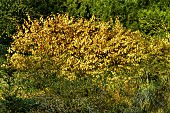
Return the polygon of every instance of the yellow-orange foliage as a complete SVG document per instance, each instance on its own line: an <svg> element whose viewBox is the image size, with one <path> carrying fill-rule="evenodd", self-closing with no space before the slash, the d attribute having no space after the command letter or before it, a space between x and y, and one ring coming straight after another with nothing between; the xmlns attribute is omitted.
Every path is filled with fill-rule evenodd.
<svg viewBox="0 0 170 113"><path fill-rule="evenodd" d="M69 18L68 15L62 15L58 14L58 16L52 15L46 19L40 18L40 20L30 20L28 15L29 21L25 21L23 25L23 30L19 29L17 34L13 36L14 40L10 49L10 53L14 53L10 59L12 65L19 70L42 69L42 70L47 69L53 71L58 71L62 75L68 76L75 78L76 75L83 76L89 74L91 75L105 73L103 72L109 71L113 72L120 71L121 67L131 70L131 66L138 66L143 59L147 59L148 55L153 54L163 54L162 50L166 48L167 44L160 40L155 41L155 40L146 41L141 35L139 31L133 32L126 30L121 24L117 17L115 25L113 24L112 19L108 22L99 21L93 17L89 20L81 19L76 20L72 17Z"/></svg>
<svg viewBox="0 0 170 113"><path fill-rule="evenodd" d="M14 41L9 51L14 55L10 58L12 65L18 69L31 69L50 68L55 70L57 67L61 74L67 75L74 75L78 73L84 74L101 73L109 69L116 71L119 67L128 65L129 64L136 65L143 59L147 57L145 53L146 48L146 44L144 40L139 32L132 32L123 28L121 24L117 18L115 26L112 21L106 22L99 21L93 17L89 20L81 19L75 20L73 17L69 18L68 15L59 15L58 16L52 15L46 19L34 20L25 21L23 25L24 31L19 29L18 33L14 37L13 35ZM29 54L31 55L24 55Z"/></svg>
<svg viewBox="0 0 170 113"><path fill-rule="evenodd" d="M98 21L94 16L89 21L82 18L77 20L72 17L69 18L68 15L62 15L58 14L58 16L52 15L46 19L34 20L25 21L23 25L23 30L19 29L17 34L13 36L14 40L9 51L13 55L9 59L11 66L19 70L39 70L43 72L47 70L51 72L57 72L57 75L65 76L69 79L72 80L79 76L87 76L94 75L93 83L97 84L101 87L105 88L113 97L119 104L120 99L121 100L132 102L128 99L131 97L122 96L119 88L123 86L124 88L124 92L131 96L134 95L137 89L137 85L136 78L145 76L147 72L147 67L141 66L142 63L146 63L150 69L148 69L151 76L157 74L161 76L169 76L168 66L170 62L170 45L168 41L160 39L147 39L142 36L139 31L133 32L124 28L117 17L115 25L111 19L109 22ZM126 75L126 72L121 71L122 68L129 71L130 75ZM103 81L105 81L105 86L103 87ZM110 71L110 74L105 74ZM130 106L133 103L129 103ZM167 69L164 71L165 67Z"/></svg>

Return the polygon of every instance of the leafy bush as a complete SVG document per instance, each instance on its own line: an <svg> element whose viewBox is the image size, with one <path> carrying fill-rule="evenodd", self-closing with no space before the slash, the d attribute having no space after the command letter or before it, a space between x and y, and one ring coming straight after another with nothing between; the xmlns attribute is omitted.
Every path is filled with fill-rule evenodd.
<svg viewBox="0 0 170 113"><path fill-rule="evenodd" d="M1 23L0 30L0 44L7 45L9 45L12 40L11 37L17 30L16 28L17 23L18 23L22 24L23 20L23 18L26 18L26 13L29 12L31 13L32 12L30 8L29 8L25 5L20 2L20 0L1 0L0 3L0 25Z"/></svg>
<svg viewBox="0 0 170 113"><path fill-rule="evenodd" d="M63 1L57 0L48 0L50 1L42 0L11 0L5 1L7 0L1 0L0 3L1 3L0 12L0 25L1 23L0 30L0 44L9 45L10 45L11 40L12 42L11 36L16 33L17 29L16 25L19 24L19 26L23 23L23 19L27 19L26 14L29 13L32 19L33 18L39 18L41 14L45 17L49 16L52 13L56 14L59 13L67 13L71 16L78 17L83 17L87 19L89 19L94 15L102 20L107 21L112 17L113 19L117 16L119 16L120 20L123 24L125 27L129 28L133 31L140 29L144 34L157 36L158 35L165 36L167 31L168 33L169 31L169 10L168 6L169 2L168 0L156 0L158 1L150 0L114 0L109 0L105 1L97 0L93 1L89 0L61 0Z"/></svg>
<svg viewBox="0 0 170 113"><path fill-rule="evenodd" d="M77 20L72 17L68 17L68 15L62 15L58 14L58 16L52 15L46 18L47 19L42 18L39 20L32 20L28 17L29 21L25 21L23 25L23 30L19 29L17 34L13 36L14 41L9 49L10 55L7 66L17 71L11 75L16 79L15 83L21 83L24 91L20 91L24 94L27 90L32 96L36 92L40 92L36 95L40 95L41 90L45 95L38 99L40 106L39 110L45 112L51 112L55 111L66 112L89 112L90 109L95 112L137 112L157 112L161 111L166 112L169 105L168 100L170 98L169 91L170 93L169 85L169 58L170 44L167 39L155 39L142 37L139 31L133 32L124 28L117 17L115 25L112 20L106 22L100 21L94 17L89 20L81 18ZM62 97L63 101L59 103L54 100L48 100L47 95L49 95L60 100ZM43 110L47 107L51 107L49 111ZM78 98L81 101L74 101ZM88 81L83 81L85 77ZM96 91L96 86L100 90ZM81 100L83 96L86 100ZM86 97L87 92L90 94ZM63 77L63 79L59 79L59 77ZM87 83L87 87L83 85ZM91 102L87 104L87 100ZM63 111L64 108L67 111Z"/></svg>
<svg viewBox="0 0 170 113"><path fill-rule="evenodd" d="M114 101L111 102L111 101L108 97L106 92L105 91L94 84L92 83L92 79L88 77L84 77L74 80L76 81L71 81L62 77L60 78L55 78L55 82L47 89L45 94L37 95L35 95L35 99L36 99L40 106L38 106L37 110L40 112L62 112L66 113L71 112L75 113L80 112L80 113L87 112L101 112L108 111L111 106L107 103L113 103L114 105Z"/></svg>
<svg viewBox="0 0 170 113"><path fill-rule="evenodd" d="M1 113L7 113L5 112L10 113L26 113L31 111L32 109L37 107L39 105L35 103L37 102L36 101L32 99L24 99L13 96L8 96L10 97L6 97L6 100L2 100L1 102L3 106L2 105Z"/></svg>
<svg viewBox="0 0 170 113"><path fill-rule="evenodd" d="M83 18L89 19L94 15L102 20L107 21L111 18L110 17L114 19L117 16L119 16L120 20L123 24L126 27L134 31L139 30L146 35L152 36L154 35L155 36L159 35L158 38L166 36L166 32L169 32L169 11L168 4L170 4L169 1L164 0L166 1L159 0L155 1L155 0L112 0L103 1L99 0L94 1L88 0L78 0L80 1L74 0L66 0L63 5L66 7L66 12L70 15L76 17L85 17Z"/></svg>
<svg viewBox="0 0 170 113"><path fill-rule="evenodd" d="M153 9L147 9L139 11L138 10L139 26L140 31L144 32L144 33L149 35L151 36L164 37L166 36L166 32L169 31L169 25L167 23L169 22L165 20L168 15L168 12L164 11L159 10L161 9L155 8L151 8Z"/></svg>
<svg viewBox="0 0 170 113"><path fill-rule="evenodd" d="M74 23L74 18L70 19L66 16L58 15L57 17L53 16L45 20L41 23L35 20L35 21L26 22L24 27L25 33L20 30L17 35L13 37L15 41L12 44L10 50L13 54L10 59L13 66L18 69L40 69L48 67L49 68L60 70L61 69L60 73L66 73L74 75L78 73L83 75L84 74L79 72L92 73L96 71L104 72L108 68L116 69L120 65L136 64L146 57L145 52L146 47L144 46L147 44L140 36L141 34L137 32L126 31L126 29L122 27L118 20L116 26L112 28L113 23L112 21L105 23L106 22L95 21L94 17L90 21L86 20L80 19ZM51 68L51 64L56 65Z"/></svg>
<svg viewBox="0 0 170 113"><path fill-rule="evenodd" d="M8 53L7 50L8 49L7 46L0 44L0 57L2 57L6 54Z"/></svg>
<svg viewBox="0 0 170 113"><path fill-rule="evenodd" d="M61 0L63 1L59 0L22 0L24 5L26 5L33 10L35 14L29 15L31 16L37 14L35 13L40 14L46 17L47 16L49 16L52 12L56 14L57 13L64 13L66 10L66 6L64 4L66 0Z"/></svg>

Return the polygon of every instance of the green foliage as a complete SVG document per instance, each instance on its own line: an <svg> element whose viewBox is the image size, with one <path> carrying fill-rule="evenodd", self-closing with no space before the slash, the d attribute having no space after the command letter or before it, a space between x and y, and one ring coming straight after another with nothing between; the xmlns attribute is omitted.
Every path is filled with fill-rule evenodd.
<svg viewBox="0 0 170 113"><path fill-rule="evenodd" d="M149 9L147 11L147 9L139 11L138 13L139 23L138 22L140 31L144 32L147 35L154 36L152 35L159 37L164 37L166 36L166 32L170 30L169 28L170 28L168 24L168 22L169 21L165 20L168 15L169 15L168 12L164 11L162 11L156 7L157 8Z"/></svg>
<svg viewBox="0 0 170 113"><path fill-rule="evenodd" d="M9 96L4 99L6 100L1 100L0 103L4 106L1 106L1 113L26 113L30 112L30 111L38 106L39 105L35 103L37 102L33 99L24 99L17 97L13 96Z"/></svg>
<svg viewBox="0 0 170 113"><path fill-rule="evenodd" d="M4 67L6 66L2 66L0 69L0 101L0 105L1 113L19 113L28 112L37 107L38 105L34 99L23 99L23 91L24 87L23 86L24 82L23 81L24 79L20 77L19 79L16 75L17 74L13 74L17 71L15 69Z"/></svg>
<svg viewBox="0 0 170 113"><path fill-rule="evenodd" d="M66 5L65 7L64 2L67 0L22 0L23 2L23 4L28 5L28 7L33 9L34 11L34 13L40 14L46 17L47 16L49 16L52 12L56 14L59 13L64 13L66 9ZM31 14L30 16L32 16Z"/></svg>
<svg viewBox="0 0 170 113"><path fill-rule="evenodd" d="M0 32L1 36L0 34L0 44L7 45L9 45L12 40L11 37L17 30L17 27L16 26L18 23L21 24L23 23L23 18L26 18L26 13L30 12L31 14L31 9L30 9L25 5L20 2L20 0L1 0L0 3Z"/></svg>
<svg viewBox="0 0 170 113"><path fill-rule="evenodd" d="M62 112L66 113L71 112L75 113L80 112L80 113L87 112L101 112L108 111L111 106L111 104L109 105L108 103L112 101L107 97L107 92L105 92L105 91L94 84L93 83L91 78L87 77L83 77L75 80L76 81L71 81L61 77L62 78L58 78L52 79L56 81L47 89L45 94L40 94L42 95L35 96L36 99L40 104L37 109L40 112ZM114 104L113 100L112 103Z"/></svg>
<svg viewBox="0 0 170 113"><path fill-rule="evenodd" d="M137 30L141 30L144 34L148 35L152 35L156 36L159 35L163 38L169 31L169 11L168 4L170 4L168 0L112 0L61 0L11 0L5 1L7 0L1 0L0 5L0 25L1 23L0 30L0 43L2 44L9 45L11 41L12 41L11 36L16 33L17 28L16 26L17 24L21 27L20 25L22 24L24 19L27 19L26 14L26 13L30 13L31 18L39 18L41 14L45 17L49 16L52 13L56 14L59 13L67 13L71 16L73 16L77 18L79 17L83 17L87 19L89 19L94 15L102 20L107 21L112 17L113 19L118 16L125 27L129 28L133 31Z"/></svg>
<svg viewBox="0 0 170 113"><path fill-rule="evenodd" d="M159 35L159 37L164 37L166 34L166 32L169 32L169 11L168 4L170 4L169 1L164 0L166 1L156 0L158 1L152 0L132 0L128 1L124 0L118 1L120 0L106 0L108 1L102 0L104 1L98 0L93 1L89 0L78 1L76 0L68 0L64 3L67 8L66 12L70 15L76 17L83 17L88 19L92 17L92 15L94 15L102 20L107 21L111 18L110 17L114 18L119 15L120 20L123 24L124 26L133 30L139 30L143 32L144 34L152 36L154 35L155 36Z"/></svg>
<svg viewBox="0 0 170 113"><path fill-rule="evenodd" d="M94 6L92 6L93 1L89 0L78 0L80 1L76 0L66 0L64 5L67 7L66 11L70 16L79 17L91 18L92 14L91 16L90 8Z"/></svg>
<svg viewBox="0 0 170 113"><path fill-rule="evenodd" d="M6 53L7 55L7 47L4 45L0 44L0 57L3 57ZM0 62L1 62L1 61L0 60Z"/></svg>

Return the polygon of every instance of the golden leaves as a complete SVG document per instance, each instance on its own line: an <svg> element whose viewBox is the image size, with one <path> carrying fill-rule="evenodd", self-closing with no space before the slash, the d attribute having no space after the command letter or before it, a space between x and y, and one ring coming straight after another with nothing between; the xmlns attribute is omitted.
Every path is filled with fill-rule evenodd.
<svg viewBox="0 0 170 113"><path fill-rule="evenodd" d="M10 59L10 62L12 65L13 66L17 69L21 70L25 68L26 68L25 61L26 63L26 60L23 55L16 53L15 54L14 53Z"/></svg>
<svg viewBox="0 0 170 113"><path fill-rule="evenodd" d="M86 73L94 73L99 70L104 73L105 71L110 69L119 70L120 66L126 67L127 65L131 64L136 67L140 61L147 58L147 53L151 52L153 54L161 54L160 51L169 51L165 46L166 44L161 41L148 43L141 35L139 31L133 32L126 30L120 22L118 18L116 18L116 23L114 27L112 20L108 22L99 21L93 16L90 20L86 20L81 18L76 20L72 17L69 18L68 15L62 15L58 14L57 16L53 15L50 16L45 19L41 17L40 20L30 20L24 23L23 28L25 31L19 30L17 34L13 36L14 40L11 47L9 51L13 53L18 53L24 56L19 58L15 63L25 60L27 60L31 63L36 63L31 61L35 61L35 57L42 57L36 62L41 62L44 58L47 61L53 61L47 68L54 67L55 65L59 65L61 73L69 73L76 74L76 72L82 71ZM23 55L28 52L32 57L28 57ZM12 63L15 56L15 54L11 59ZM128 67L126 68L130 70L132 68Z"/></svg>

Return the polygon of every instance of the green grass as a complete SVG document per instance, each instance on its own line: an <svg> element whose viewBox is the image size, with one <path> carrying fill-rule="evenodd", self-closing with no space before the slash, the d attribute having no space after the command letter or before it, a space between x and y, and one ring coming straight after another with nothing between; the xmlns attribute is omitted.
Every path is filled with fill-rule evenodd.
<svg viewBox="0 0 170 113"><path fill-rule="evenodd" d="M121 100L117 103L113 98L111 93L105 90L105 88L93 83L93 79L89 77L85 77L79 78L73 81L68 80L62 77L50 77L43 82L43 88L39 89L39 85L31 84L23 87L23 90L19 90L17 94L11 93L11 95L6 95L4 99L0 101L0 105L1 109L5 112L14 113L39 113L37 112L46 113L101 113L116 113L120 112L127 113L137 113L135 112L141 113L145 112L146 113L167 113L169 109L166 103L166 99L162 101L159 100L159 93L155 90L153 90L152 84L147 86L143 86L137 91L135 95L131 96L125 95L123 91L121 94L125 97L133 99L131 106L125 100ZM167 90L165 93L167 93L167 97L170 97ZM51 81L50 86L48 81ZM164 97L160 98L163 99ZM31 88L31 90L28 89ZM34 82L36 81L31 81Z"/></svg>

